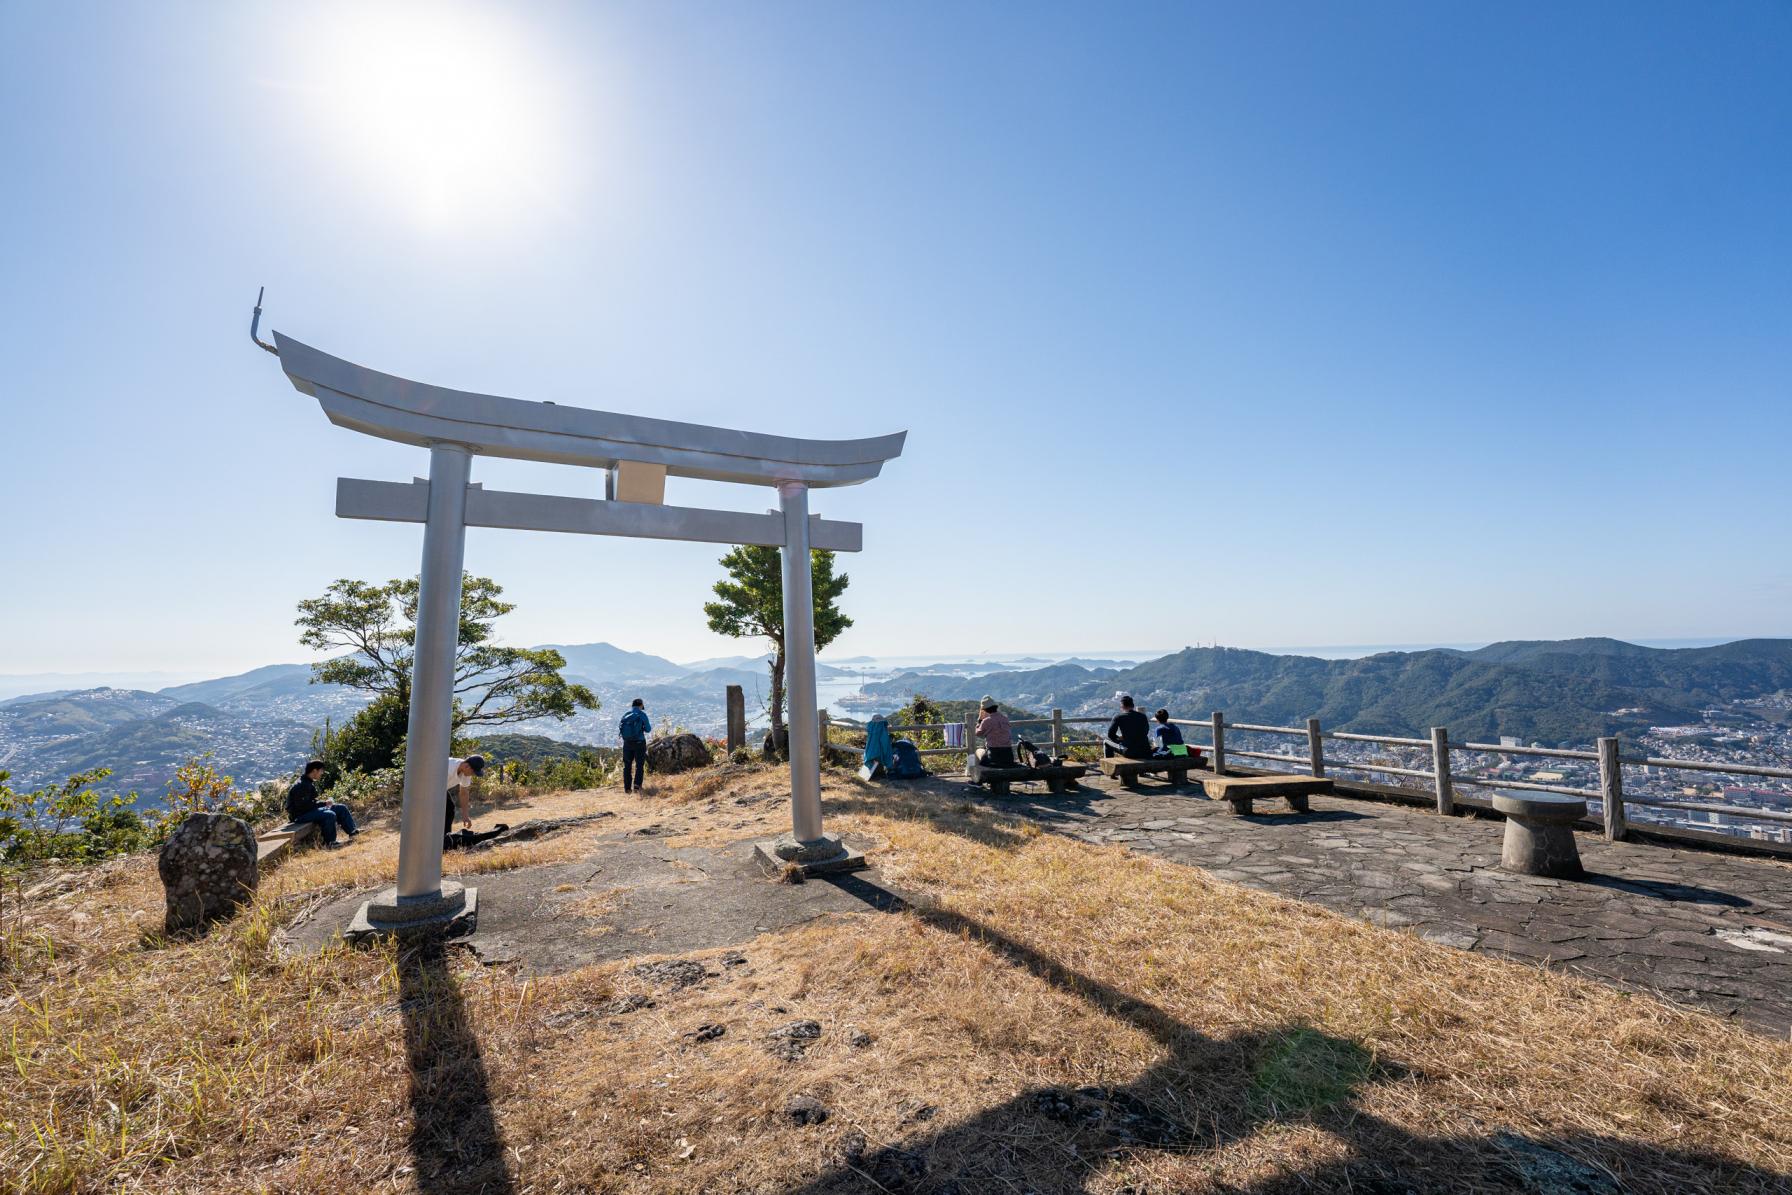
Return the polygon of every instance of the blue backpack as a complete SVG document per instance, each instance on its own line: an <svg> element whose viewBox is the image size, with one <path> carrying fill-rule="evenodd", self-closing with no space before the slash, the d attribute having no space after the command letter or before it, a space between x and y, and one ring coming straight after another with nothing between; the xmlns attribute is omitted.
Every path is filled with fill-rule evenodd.
<svg viewBox="0 0 1792 1195"><path fill-rule="evenodd" d="M628 742L636 742L645 740L650 723L644 712L638 709L631 709L621 720L619 728L621 738Z"/></svg>
<svg viewBox="0 0 1792 1195"><path fill-rule="evenodd" d="M891 777L898 779L919 779L927 775L917 748L911 740L899 737L892 745L894 762L890 770Z"/></svg>

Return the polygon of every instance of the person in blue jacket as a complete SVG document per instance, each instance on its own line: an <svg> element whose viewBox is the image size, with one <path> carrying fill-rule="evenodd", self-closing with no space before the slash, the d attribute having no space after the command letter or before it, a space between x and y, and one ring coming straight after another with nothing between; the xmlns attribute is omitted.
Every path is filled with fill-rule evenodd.
<svg viewBox="0 0 1792 1195"><path fill-rule="evenodd" d="M652 728L641 698L635 698L630 709L620 721L619 729L622 745L622 770L625 793L644 789L644 768L647 751L647 740Z"/></svg>

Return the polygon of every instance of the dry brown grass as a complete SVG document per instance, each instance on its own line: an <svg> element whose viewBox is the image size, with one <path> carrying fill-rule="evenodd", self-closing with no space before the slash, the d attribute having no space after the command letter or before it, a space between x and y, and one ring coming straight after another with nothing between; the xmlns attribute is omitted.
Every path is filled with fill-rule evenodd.
<svg viewBox="0 0 1792 1195"><path fill-rule="evenodd" d="M1495 1134L1516 1133L1617 1173L1634 1191L1784 1190L1792 1167L1792 1049L1709 1017L1532 968L1455 951L1214 880L1200 871L1041 833L969 805L910 798L830 776L831 825L878 837L884 883L910 894L916 908L840 916L743 944L748 963L674 994L611 965L533 981L449 955L381 949L282 959L272 945L276 926L321 892L382 879L391 832L379 827L352 851L304 854L279 871L251 910L198 943L157 942L160 888L144 859L8 917L0 1034L8 1052L0 1158L6 1188L24 1191L194 1190L877 1191L868 1175L894 1181L879 1146L902 1146L927 1159L926 1191L955 1176L962 1191L1350 1190L1385 1168L1418 1190L1512 1190ZM528 817L612 808L597 834L663 822L695 841L747 838L782 826L776 774L747 768L713 789L694 777L639 802L605 790L530 803ZM1096 1086L1136 1097L1175 1131L1161 1147L1129 1145L1097 1126L1040 1112L1040 1091ZM824 1026L802 1062L779 1061L765 1048L770 1030L800 1016ZM790 1124L779 1109L796 1092L817 1096L833 1113L821 1126ZM842 1159L838 1148L856 1131L871 1149ZM715 1041L689 1036L705 1022L727 1026ZM652 995L653 1006L618 1012L628 995ZM601 918L609 892L581 912ZM854 1049L849 1026L874 1039Z"/></svg>

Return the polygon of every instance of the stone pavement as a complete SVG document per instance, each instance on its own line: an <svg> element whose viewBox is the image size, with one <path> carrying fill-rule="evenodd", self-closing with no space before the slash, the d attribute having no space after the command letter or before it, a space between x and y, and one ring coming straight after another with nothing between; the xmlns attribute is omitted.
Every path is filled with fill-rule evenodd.
<svg viewBox="0 0 1792 1195"><path fill-rule="evenodd" d="M1576 835L1587 877L1573 882L1512 875L1497 870L1504 822L1490 818L1439 816L1423 809L1343 797L1314 797L1309 815L1280 812L1282 801L1261 801L1256 816L1236 817L1225 803L1204 799L1198 787L1152 786L1135 793L1086 781L1081 794L981 799L987 804L1088 842L1114 844L1207 869L1223 879L1315 903L1387 926L1407 928L1434 942L1563 968L1577 974L1732 1016L1783 1038L1792 1026L1792 867L1782 862L1677 847L1616 843L1583 832Z"/></svg>

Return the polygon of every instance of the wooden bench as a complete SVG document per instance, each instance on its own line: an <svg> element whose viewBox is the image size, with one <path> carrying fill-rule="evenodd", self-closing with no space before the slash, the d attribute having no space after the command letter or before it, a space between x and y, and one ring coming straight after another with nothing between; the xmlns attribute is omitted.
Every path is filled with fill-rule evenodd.
<svg viewBox="0 0 1792 1195"><path fill-rule="evenodd" d="M1333 791L1333 783L1330 778L1293 775L1254 775L1250 776L1210 775L1200 780L1207 798L1227 801L1236 815L1247 816L1253 813L1253 799L1279 797L1285 799L1290 810L1297 813L1309 812L1308 797L1313 794L1325 794Z"/></svg>
<svg viewBox="0 0 1792 1195"><path fill-rule="evenodd" d="M310 822L290 823L263 833L257 837L257 870L270 867L284 858L301 843L316 837L318 830L317 824Z"/></svg>
<svg viewBox="0 0 1792 1195"><path fill-rule="evenodd" d="M993 795L1009 795L1012 784L1043 781L1052 794L1061 794L1068 788L1074 788L1088 770L1087 765L1067 764L1039 767L1019 765L1008 767L992 767L984 765L973 757L967 764L967 774L972 784L986 786Z"/></svg>
<svg viewBox="0 0 1792 1195"><path fill-rule="evenodd" d="M1134 758L1115 756L1105 758L1099 763L1102 775L1119 780L1124 788L1133 789L1138 788L1138 777L1143 774L1167 773L1171 785L1184 784L1190 771L1205 771L1209 765L1205 759L1192 753L1188 755L1145 758Z"/></svg>

